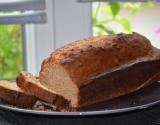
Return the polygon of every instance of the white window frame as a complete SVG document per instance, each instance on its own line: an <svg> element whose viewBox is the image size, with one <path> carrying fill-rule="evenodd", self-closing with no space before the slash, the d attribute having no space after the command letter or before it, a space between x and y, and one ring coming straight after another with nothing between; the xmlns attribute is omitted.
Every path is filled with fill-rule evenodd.
<svg viewBox="0 0 160 125"><path fill-rule="evenodd" d="M46 2L47 24L33 25L25 25L26 41L26 50L27 56L26 54L27 62L26 62L28 69L26 69L30 72L38 75L40 69L41 63L45 57L46 58L52 52L57 48L71 41L90 36L92 35L91 13L91 3L81 3L76 1L78 0L46 0Z"/></svg>
<svg viewBox="0 0 160 125"><path fill-rule="evenodd" d="M33 48L35 44L35 42L37 42L32 40L37 37L34 36L38 33L34 32L37 30L33 28L32 29L33 25L27 26L29 24L42 24L46 23L45 3L45 0L7 0L3 0L1 1L0 2L0 11L3 12L10 12L19 11L16 13L5 13L1 14L0 12L0 25L19 24L20 24L22 28L22 32L23 52L23 67L24 69L29 71L36 72L36 64L34 61L36 56L32 56L36 54ZM31 30L26 30L29 29Z"/></svg>

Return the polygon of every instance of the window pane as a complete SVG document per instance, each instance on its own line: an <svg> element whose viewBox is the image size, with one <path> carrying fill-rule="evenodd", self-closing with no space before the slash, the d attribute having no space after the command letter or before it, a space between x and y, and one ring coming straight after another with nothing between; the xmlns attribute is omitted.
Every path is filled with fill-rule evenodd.
<svg viewBox="0 0 160 125"><path fill-rule="evenodd" d="M130 33L133 31L138 32L144 35L151 40L153 45L160 47L160 13L159 15L160 9L160 3L148 2L93 2L92 9L92 16L93 30L93 34L94 36L108 34L112 34L122 32L126 33Z"/></svg>
<svg viewBox="0 0 160 125"><path fill-rule="evenodd" d="M21 25L0 25L0 79L15 79L16 75L18 71L22 70L23 65L22 60L22 38Z"/></svg>

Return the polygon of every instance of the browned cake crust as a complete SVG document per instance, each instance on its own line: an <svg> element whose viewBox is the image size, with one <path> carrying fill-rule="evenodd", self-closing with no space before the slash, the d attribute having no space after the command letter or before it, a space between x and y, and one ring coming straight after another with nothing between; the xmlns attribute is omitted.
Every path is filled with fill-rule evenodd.
<svg viewBox="0 0 160 125"><path fill-rule="evenodd" d="M58 95L52 91L51 91L39 83L39 80L35 78L32 74L24 71L21 71L17 76L16 81L18 86L23 90L31 94L44 101L54 105L58 110L63 111L69 111L73 109L70 106L69 100L68 102L64 97L63 97L59 95Z"/></svg>
<svg viewBox="0 0 160 125"><path fill-rule="evenodd" d="M16 84L16 83L8 81L2 80L0 82L0 99L5 102L12 105L20 107L32 107L35 103L37 99L35 99L37 98L33 96L28 93L25 92L19 88Z"/></svg>
<svg viewBox="0 0 160 125"><path fill-rule="evenodd" d="M143 36L142 36L137 33L132 33L134 34L120 34L108 36L103 36L93 37L76 41L66 45L54 51L48 58L43 61L41 68L40 76L40 80L44 83L45 72L43 72L46 64L57 64L63 66L63 67L70 76L70 77L78 87L82 86L88 83L88 81L91 77L97 75L95 74L100 73L110 69L128 62L135 59L148 55L152 49L152 47L150 41Z"/></svg>
<svg viewBox="0 0 160 125"><path fill-rule="evenodd" d="M109 36L104 36L94 37L77 41L58 49L54 52L46 59L42 63L40 74L40 83L68 99L71 100L72 106L77 108L89 105L107 100L132 92L149 85L153 83L159 79L160 65L159 58L160 60L160 50L153 47L148 39L141 35L137 33L131 34L120 34Z"/></svg>

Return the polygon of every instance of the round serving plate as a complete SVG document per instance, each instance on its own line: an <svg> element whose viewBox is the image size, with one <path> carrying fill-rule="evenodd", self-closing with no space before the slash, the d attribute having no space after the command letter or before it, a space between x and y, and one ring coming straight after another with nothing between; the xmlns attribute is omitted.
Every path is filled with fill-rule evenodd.
<svg viewBox="0 0 160 125"><path fill-rule="evenodd" d="M94 105L87 107L84 108L79 111L73 112L67 112L49 111L40 111L28 109L14 107L4 104L1 103L0 105L0 109L8 110L19 113L22 113L34 115L38 115L55 116L89 116L102 115L115 114L119 113L123 113L140 110L154 106L158 104L160 104L160 83L158 82L156 82L156 83L152 85L138 91L131 94L130 94L113 99L110 101L105 102Z"/></svg>

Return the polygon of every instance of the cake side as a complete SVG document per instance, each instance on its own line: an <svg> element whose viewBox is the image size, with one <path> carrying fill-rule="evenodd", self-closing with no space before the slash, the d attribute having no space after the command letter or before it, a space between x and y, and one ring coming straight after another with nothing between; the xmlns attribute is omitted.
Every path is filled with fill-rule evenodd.
<svg viewBox="0 0 160 125"><path fill-rule="evenodd" d="M81 107L97 103L97 102L101 102L112 99L116 97L124 95L138 90L151 84L152 84L157 81L160 80L160 58L158 59L154 59L152 60L148 59L134 63L126 65L123 67L118 69L113 72L107 73L103 73L102 76L98 76L97 78L93 78L91 82L86 85L81 87L80 89L79 100L79 107Z"/></svg>

